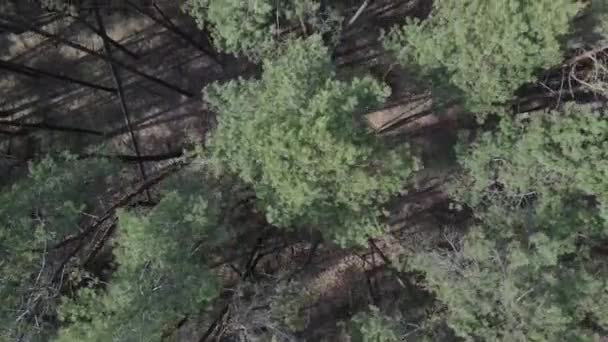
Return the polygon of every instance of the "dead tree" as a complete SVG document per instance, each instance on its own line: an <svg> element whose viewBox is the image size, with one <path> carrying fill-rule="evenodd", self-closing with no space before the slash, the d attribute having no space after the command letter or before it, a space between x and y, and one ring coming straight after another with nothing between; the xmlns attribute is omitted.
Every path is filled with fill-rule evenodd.
<svg viewBox="0 0 608 342"><path fill-rule="evenodd" d="M124 94L121 79L113 63L108 62L109 67L117 90L117 94L123 116L130 135L137 158L141 158L141 155L138 140L133 130L127 106L124 98ZM108 59L112 59L112 53L108 38L102 18L97 9L95 13L96 20L102 37L105 52ZM145 168L141 160L137 163L144 183L147 179ZM151 201L151 196L149 190L145 190L148 201Z"/></svg>

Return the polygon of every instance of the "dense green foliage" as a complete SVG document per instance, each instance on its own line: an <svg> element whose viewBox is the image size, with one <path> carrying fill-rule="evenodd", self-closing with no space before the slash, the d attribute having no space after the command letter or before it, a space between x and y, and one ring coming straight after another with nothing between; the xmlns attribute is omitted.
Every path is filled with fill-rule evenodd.
<svg viewBox="0 0 608 342"><path fill-rule="evenodd" d="M435 2L432 15L424 21L411 20L403 27L392 32L385 43L386 47L397 56L398 61L406 65L414 65L426 75L435 77L439 83L447 80L461 92L470 109L480 111L491 109L494 105L506 102L513 98L515 90L525 83L533 81L535 73L540 69L552 66L560 62L562 57L560 38L568 32L570 21L580 8L580 4L573 0L542 0L538 1L512 0L487 1L483 0L444 0Z"/></svg>
<svg viewBox="0 0 608 342"><path fill-rule="evenodd" d="M574 26L576 30L573 35L572 42L576 47L588 50L596 49L605 46L608 41L608 2L604 0L600 1L590 1L587 5L585 9L577 20Z"/></svg>
<svg viewBox="0 0 608 342"><path fill-rule="evenodd" d="M209 260L208 249L223 241L227 228L222 219L219 209L222 198L220 194L205 193L209 188L201 186L192 186L186 191L172 191L165 194L159 204L146 214L123 211L119 214L119 233L114 249L115 261L118 266L111 283L105 290L82 289L75 299L67 300L62 309L63 320L69 325L61 330L57 341L158 341L181 319L188 315L195 315L218 295L218 285L214 275L204 266ZM214 198L211 202L206 198Z"/></svg>
<svg viewBox="0 0 608 342"><path fill-rule="evenodd" d="M447 322L458 335L468 340L501 341L578 341L593 340L595 326L605 330L608 326L608 268L595 249L598 239L606 238L606 223L580 204L578 212L571 207L567 210L551 210L535 212L531 209L506 209L500 206L493 207L486 213L476 215L482 222L470 230L464 242L452 241L456 250L441 252L436 251L418 254L412 262L414 267L426 272L428 285L448 308Z"/></svg>
<svg viewBox="0 0 608 342"><path fill-rule="evenodd" d="M215 45L221 50L232 53L245 55L255 58L259 58L275 48L277 43L288 37L315 32L322 33L338 30L341 19L334 11L327 9L321 10L319 0L282 0L278 1L270 0L243 1L239 0L188 0L185 7L187 12L194 17L200 27L210 26L212 31Z"/></svg>
<svg viewBox="0 0 608 342"><path fill-rule="evenodd" d="M608 120L605 113L587 106L573 105L558 111L530 113L528 118L502 118L498 131L482 133L470 147L460 147L460 161L468 173L465 180L467 184L466 201L475 206L497 193L518 202L534 196L537 207L559 206L564 196L579 194L593 196L597 200L605 218L608 219Z"/></svg>
<svg viewBox="0 0 608 342"><path fill-rule="evenodd" d="M308 39L292 41L278 59L265 61L263 74L260 80L232 81L222 85L215 85L206 89L206 99L218 113L219 124L209 146L213 158L253 186L257 196L264 206L269 221L283 227L295 226L317 228L341 243L364 243L368 234L374 235L383 231L377 219L379 205L402 186L402 182L416 169L416 160L409 154L407 146L392 150L383 149L376 137L367 132L357 115L380 105L388 94L387 89L369 77L356 78L349 82L340 81L335 79L327 49L323 46L319 37L315 36Z"/></svg>
<svg viewBox="0 0 608 342"><path fill-rule="evenodd" d="M371 307L369 311L362 311L353 316L350 321L350 337L352 342L395 342L400 341L397 324L393 319L385 316L375 307Z"/></svg>
<svg viewBox="0 0 608 342"><path fill-rule="evenodd" d="M608 2L604 1L592 1L590 6L589 11L594 21L593 32L596 36L596 44L599 45L597 41L601 43L605 44L608 39Z"/></svg>
<svg viewBox="0 0 608 342"><path fill-rule="evenodd" d="M435 0L429 17L406 20L385 37L384 45L404 68L414 71L436 89L431 98L403 73L380 55L375 39L382 33L378 23L418 14L426 2L395 1L247 0L183 0L184 8L222 52L245 56L262 67L251 69L252 78L231 79L233 67L222 61L225 73L213 66L213 83L204 88L204 121L194 117L192 127L206 128L178 142L196 150L182 152L178 161L151 153L158 136L173 135L173 119L142 113L122 128L111 123L99 131L72 127L63 116L57 125L44 115L41 122L34 120L35 106L81 109L90 105L72 98L99 98L79 91L23 97L18 104L2 103L0 168L15 176L0 194L0 341L147 342L204 340L249 341L342 340L355 342L438 341L598 341L608 337L608 122L604 103L608 92L607 1L557 0ZM108 157L125 163L119 174L109 160L67 154L34 161L25 175L19 165L44 149L72 145L69 141L109 141L123 153L123 132L137 139L135 130L146 130L136 154ZM40 4L60 13L39 16L53 33L59 28L63 40L44 33L43 43L92 38L73 34L60 15L85 9L63 0L42 0ZM482 125L442 117L426 104L449 103L456 99L480 118L491 117ZM27 58L26 45L40 41L13 29L8 38L19 59ZM186 38L177 21L168 20L162 7L148 9L164 21L169 33ZM381 132L371 131L364 116L371 111L389 122ZM430 161L428 170L418 173L421 164L410 146L415 141L415 151ZM518 113L518 103L551 110ZM4 87L29 84L13 77L0 80ZM150 51L168 55L161 36ZM542 88L527 85L546 68ZM378 79L366 75L370 71L395 85L395 94ZM30 71L6 65L4 69L31 77ZM140 162L136 181L131 180L133 162ZM114 25L124 19L119 14L106 22ZM84 144L77 148L90 153L92 146ZM591 51L573 56L573 48ZM17 3L1 6L9 13ZM453 155L457 133L463 133ZM79 139L58 139L67 133ZM125 35L125 43L140 44ZM351 18L344 26L341 14Z"/></svg>
<svg viewBox="0 0 608 342"><path fill-rule="evenodd" d="M470 340L533 341L566 340L570 341L595 340L594 330L608 328L608 269L601 246L608 236L608 219L606 208L608 201L607 173L608 121L603 113L594 112L588 107L567 106L562 112L532 113L525 119L503 118L498 131L484 133L467 149L463 148L460 159L466 173L456 192L457 196L474 208L477 222L462 240L451 241L452 251L432 251L418 255L413 262L414 267L426 272L428 283L448 309L448 322L457 334Z"/></svg>
<svg viewBox="0 0 608 342"><path fill-rule="evenodd" d="M84 215L90 208L86 205L94 202L99 191L111 169L110 164L103 160L76 160L73 156L65 154L57 157L47 157L30 165L28 175L0 193L0 256L0 296L2 300L0 307L1 336L7 339L32 328L28 323L40 316L52 314L57 291L52 281L56 267L47 258L54 244L63 239L66 235L78 233ZM42 333L47 327L43 325L35 329Z"/></svg>

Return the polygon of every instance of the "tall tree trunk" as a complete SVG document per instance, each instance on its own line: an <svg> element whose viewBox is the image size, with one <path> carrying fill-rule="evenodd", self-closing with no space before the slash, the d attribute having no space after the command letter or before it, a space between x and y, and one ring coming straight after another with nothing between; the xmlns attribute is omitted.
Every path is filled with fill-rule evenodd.
<svg viewBox="0 0 608 342"><path fill-rule="evenodd" d="M36 78L45 77L60 80L66 82L72 83L91 88L103 91L114 93L117 92L115 88L108 87L99 85L85 81L80 80L76 79L66 76L56 74L46 71L29 67L6 61L0 60L0 68L8 71Z"/></svg>
<svg viewBox="0 0 608 342"><path fill-rule="evenodd" d="M9 121L0 121L0 126L18 127L20 128L31 129L43 130L56 131L76 133L83 134L87 134L99 136L103 136L105 132L95 130L82 128L65 126L49 124L44 122L40 123L28 123ZM19 133L19 131L14 133Z"/></svg>
<svg viewBox="0 0 608 342"><path fill-rule="evenodd" d="M141 155L138 140L132 128L129 112L125 102L121 79L113 63L107 62L113 77L117 91L118 98L125 122L130 134L134 149L137 157L141 159ZM112 58L112 53L108 38L102 18L98 10L95 10L95 15L101 34L106 55L109 59ZM137 163L144 183L147 179L145 168L141 160ZM145 190L149 202L151 200L151 196L149 190Z"/></svg>
<svg viewBox="0 0 608 342"><path fill-rule="evenodd" d="M128 0L126 0L127 4L131 7L137 12L152 19L156 23L164 27L168 30L174 33L201 51L206 54L218 64L222 66L223 65L219 58L217 53L214 51L209 39L205 39L205 46L203 46L197 42L190 36L175 25L168 16L165 15L158 5L154 4L154 9L158 12L162 19L157 18L156 16L149 12L140 8L132 2Z"/></svg>
<svg viewBox="0 0 608 342"><path fill-rule="evenodd" d="M131 57L135 59L139 59L141 57L140 56L131 51L121 44L109 37L107 37L109 43ZM87 21L86 18L84 18L77 16L71 16L73 15L69 16L75 19L75 20L84 25L99 36L100 37L102 37L102 32L94 26Z"/></svg>
<svg viewBox="0 0 608 342"><path fill-rule="evenodd" d="M119 61L111 56L106 56L93 50L79 44L70 41L60 36L38 28L21 19L0 14L0 19L9 23L9 26L27 29L40 35L56 41L60 43L104 60L118 67L122 68L148 80L154 82L188 97L192 97L195 95L189 91L183 89L158 78L147 74L140 71L134 67Z"/></svg>

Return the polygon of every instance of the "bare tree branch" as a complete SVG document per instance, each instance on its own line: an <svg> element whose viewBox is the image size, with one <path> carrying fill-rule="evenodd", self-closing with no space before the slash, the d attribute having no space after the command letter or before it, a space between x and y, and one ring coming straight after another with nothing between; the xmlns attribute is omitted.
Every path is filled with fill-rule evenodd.
<svg viewBox="0 0 608 342"><path fill-rule="evenodd" d="M6 61L0 60L0 68L8 71L20 74L27 76L36 78L43 77L55 79L99 90L112 93L117 92L115 88L108 87L91 83L86 81L75 79L67 76L55 74L50 72L39 69L32 68L27 66L21 65Z"/></svg>
<svg viewBox="0 0 608 342"><path fill-rule="evenodd" d="M41 29L34 26L22 19L4 15L5 14L0 14L0 19L9 23L9 26L12 26L26 29L45 37L53 40L65 45L112 63L114 65L124 69L144 78L188 97L194 97L193 93L171 84L163 80L140 71L136 68L120 61L112 57L108 57L84 46L70 41L60 36Z"/></svg>
<svg viewBox="0 0 608 342"><path fill-rule="evenodd" d="M124 94L121 79L116 69L112 63L108 61L108 63L117 91L118 98L125 122L126 126L128 129L137 158L141 158L141 154L137 137L134 132L131 123L130 117L124 97ZM101 15L99 14L99 10L95 10L95 17L100 30L104 45L105 54L110 60L112 57L112 53L107 34ZM145 168L140 160L138 164L140 172L144 181L147 179ZM146 195L149 201L151 201L150 191L146 190Z"/></svg>
<svg viewBox="0 0 608 342"><path fill-rule="evenodd" d="M140 56L126 48L126 47L113 39L107 36L106 37L110 44L126 54L132 58L136 59L140 59ZM104 33L97 28L91 24L84 18L77 16L69 15L73 18L80 23L84 25L99 36L103 38Z"/></svg>
<svg viewBox="0 0 608 342"><path fill-rule="evenodd" d="M204 53L216 62L217 64L222 65L222 63L219 59L211 44L210 43L209 39L205 39L206 47L197 42L189 35L183 31L173 23L169 17L164 14L164 13L157 4L153 5L156 11L158 12L162 19L157 18L156 16L149 12L139 7L132 2L128 0L126 0L127 4L131 7L137 12L151 19L156 23L164 27Z"/></svg>
<svg viewBox="0 0 608 342"><path fill-rule="evenodd" d="M39 123L25 123L21 122L9 121L0 120L0 126L18 127L23 128L41 130L45 130L67 132L73 133L86 134L98 136L103 136L105 132L90 129L82 128L67 126L56 125L43 122Z"/></svg>

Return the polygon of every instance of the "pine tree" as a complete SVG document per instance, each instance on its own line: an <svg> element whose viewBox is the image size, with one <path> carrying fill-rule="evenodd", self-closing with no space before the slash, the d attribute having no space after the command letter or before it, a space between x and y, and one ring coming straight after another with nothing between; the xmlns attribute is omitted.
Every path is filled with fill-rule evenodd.
<svg viewBox="0 0 608 342"><path fill-rule="evenodd" d="M580 8L580 3L573 0L542 0L538 1L504 0L493 1L479 0L444 0L435 2L434 8L429 18L423 21L409 19L406 25L392 31L385 43L386 48L394 53L401 64L413 66L440 85L447 80L456 88L470 109L476 112L491 110L496 105L504 103L512 99L515 90L523 84L534 80L534 76L539 70L559 63L562 57L560 39L569 31L569 23Z"/></svg>
<svg viewBox="0 0 608 342"><path fill-rule="evenodd" d="M66 298L61 310L61 316L66 326L59 333L57 341L159 341L183 318L198 315L219 293L219 284L215 276L206 265L210 260L209 250L225 241L231 228L223 218L222 207L230 199L204 184L213 180L198 177L198 184L191 181L172 182L172 190L165 192L160 202L147 213L123 211L119 213L119 233L114 244L114 253L117 269L112 276L111 282L104 288L95 284L90 287L81 289L75 298ZM189 175L180 174L179 179L184 181Z"/></svg>
<svg viewBox="0 0 608 342"><path fill-rule="evenodd" d="M590 106L570 105L558 111L540 112L530 113L529 118L513 118L505 116L501 121L497 132L485 132L468 147L463 145L459 146L459 160L466 171L464 192L458 195L463 197L467 203L477 206L496 195L506 196L515 202L521 202L533 197L537 207L558 206L564 195L577 194L594 197L604 217L608 220L608 120L605 113Z"/></svg>
<svg viewBox="0 0 608 342"><path fill-rule="evenodd" d="M404 181L417 167L416 159L411 156L407 145L390 151L381 145L377 138L368 132L357 116L381 104L388 94L388 89L369 77L356 78L349 82L340 81L335 78L328 52L317 35L308 39L290 42L278 59L265 61L263 74L260 80L241 80L207 87L205 98L217 112L219 124L210 141L209 150L215 164L223 165L253 187L269 221L283 227L306 227L320 230L340 243L365 243L367 234L374 235L383 231L378 219L378 207L392 194L400 189Z"/></svg>
<svg viewBox="0 0 608 342"><path fill-rule="evenodd" d="M447 307L447 322L458 335L468 340L536 341L567 340L578 341L597 340L597 333L608 326L608 265L605 261L602 243L608 236L608 210L607 155L608 121L605 115L588 106L570 105L559 111L532 113L526 119L503 116L498 131L481 134L469 148L460 147L460 160L463 167L463 176L454 188L454 196L474 209L475 223L463 238L450 241L451 249L444 251L430 251L419 254L412 261L413 267L426 273L427 284Z"/></svg>
<svg viewBox="0 0 608 342"><path fill-rule="evenodd" d="M188 0L185 5L185 9L196 21L200 28L210 27L213 33L214 43L220 50L239 55L244 55L258 59L270 53L276 49L278 43L295 35L318 33L326 33L338 30L341 22L341 18L334 9L321 9L320 0L282 0L278 1L270 0L243 1L239 0Z"/></svg>
<svg viewBox="0 0 608 342"><path fill-rule="evenodd" d="M431 251L416 255L411 262L413 267L425 273L428 286L447 307L447 322L457 335L468 341L482 340L487 341L592 341L598 339L597 332L608 327L608 270L604 257L596 250L598 240L606 238L606 221L599 219L596 211L588 209L583 201L576 203L564 202L563 210L553 210L536 211L534 207L523 209L499 203L482 212L478 211L476 215L479 223L469 231L463 241L449 241L454 249L445 251Z"/></svg>
<svg viewBox="0 0 608 342"><path fill-rule="evenodd" d="M360 312L351 318L349 325L350 330L349 335L351 341L356 342L395 342L400 341L399 335L400 325L396 320L381 313L377 307L371 306L369 311Z"/></svg>
<svg viewBox="0 0 608 342"><path fill-rule="evenodd" d="M2 258L0 265L0 295L2 302L0 312L1 336L8 340L25 333L44 334L48 327L41 317L54 314L55 301L58 294L53 279L56 266L51 259L50 254L53 246L67 235L79 233L79 225L85 214L91 212L100 189L113 168L107 161L94 159L84 160L76 160L74 156L67 154L55 157L47 157L30 165L29 174L0 194L0 251ZM38 321L37 327L28 324Z"/></svg>

